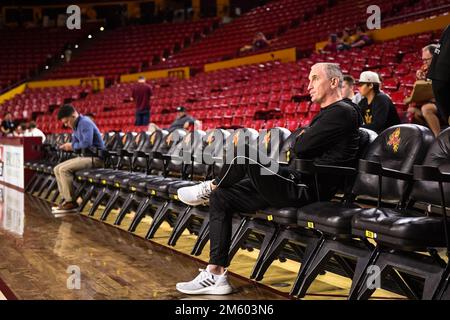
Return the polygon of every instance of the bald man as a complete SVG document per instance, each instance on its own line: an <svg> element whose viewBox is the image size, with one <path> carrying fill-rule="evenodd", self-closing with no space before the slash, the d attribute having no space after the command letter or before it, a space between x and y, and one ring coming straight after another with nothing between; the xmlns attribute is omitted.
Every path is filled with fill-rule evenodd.
<svg viewBox="0 0 450 320"><path fill-rule="evenodd" d="M210 225L210 258L209 265L194 280L177 284L177 290L187 294L214 294L218 295L231 293L233 290L227 278L228 254L230 248L233 213L242 212L250 213L269 207L298 207L315 200L314 192L308 194L300 184L311 185L313 178L305 176L287 166L280 167L275 174L261 174L261 167L249 160L246 164L225 164L217 179L203 182L195 186L179 189L178 196L181 201L192 206L209 203ZM342 99L341 91L343 80L343 75L338 65L329 63L319 63L311 67L308 90L311 97L311 101L320 105L321 111L312 121L309 127L298 133L293 151L296 157L310 159L319 164L350 166L356 165L359 142L359 128L362 123L362 118L356 105L351 105ZM339 184L339 178L328 176L318 178L321 189L321 200L330 199L336 191Z"/></svg>

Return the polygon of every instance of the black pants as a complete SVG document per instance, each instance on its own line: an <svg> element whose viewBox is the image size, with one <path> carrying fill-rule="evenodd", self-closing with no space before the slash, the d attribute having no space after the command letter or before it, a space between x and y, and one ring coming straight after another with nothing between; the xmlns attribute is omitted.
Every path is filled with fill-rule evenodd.
<svg viewBox="0 0 450 320"><path fill-rule="evenodd" d="M150 112L149 110L145 110L143 111L136 111L135 118L135 125L138 126L142 126L147 125L149 124L150 116Z"/></svg>
<svg viewBox="0 0 450 320"><path fill-rule="evenodd" d="M246 213L252 213L258 210L270 207L298 207L303 205L309 201L308 195L304 187L298 187L296 183L287 181L275 175L265 175L261 174L261 166L254 164L234 164L224 166L221 171L216 183L220 183L218 187L211 193L209 206L210 222L210 264L228 267L228 254L230 247L232 227L232 220L233 214L241 212ZM294 170L287 168L280 168L277 173L289 179L293 179L300 183L301 176ZM308 184L305 180L303 183Z"/></svg>
<svg viewBox="0 0 450 320"><path fill-rule="evenodd" d="M448 119L450 115L450 82L443 81L437 80L433 80L432 83L433 92L435 97L437 106L441 117L442 117L446 124L448 124Z"/></svg>

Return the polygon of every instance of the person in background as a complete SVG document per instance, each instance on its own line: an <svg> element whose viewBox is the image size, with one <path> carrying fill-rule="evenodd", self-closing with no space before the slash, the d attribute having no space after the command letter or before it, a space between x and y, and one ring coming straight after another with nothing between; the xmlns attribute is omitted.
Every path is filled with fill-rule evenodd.
<svg viewBox="0 0 450 320"><path fill-rule="evenodd" d="M440 115L444 118L447 123L450 123L450 47L450 25L448 25L442 34L438 47L434 50L433 57L427 76L427 78L432 79L432 86L438 109Z"/></svg>
<svg viewBox="0 0 450 320"><path fill-rule="evenodd" d="M270 46L271 42L272 41L268 40L262 32L257 32L254 37L251 45L246 45L240 49L240 52L243 53L253 51L258 51L258 50L266 48Z"/></svg>
<svg viewBox="0 0 450 320"><path fill-rule="evenodd" d="M360 93L359 92L355 94L354 92L354 88L355 80L351 75L344 75L343 79L342 90L342 95L344 99L348 99L352 101L353 103L357 104L361 101L362 97Z"/></svg>
<svg viewBox="0 0 450 320"><path fill-rule="evenodd" d="M370 71L365 71L361 73L359 81L359 91L363 98L358 104L360 108L364 120L364 124L362 127L373 130L378 133L394 125L400 124L400 120L394 105L389 96L388 96L380 90L381 85L381 81L377 73Z"/></svg>
<svg viewBox="0 0 450 320"><path fill-rule="evenodd" d="M183 128L187 130L189 127L194 125L195 121L195 119L187 114L186 110L184 106L180 106L176 108L177 113L177 117L168 129L169 132L174 130L176 129Z"/></svg>
<svg viewBox="0 0 450 320"><path fill-rule="evenodd" d="M370 37L365 33L363 28L359 26L356 30L355 40L351 43L351 47L354 48L359 47L357 48L363 47L372 43L372 41Z"/></svg>
<svg viewBox="0 0 450 320"><path fill-rule="evenodd" d="M339 38L338 41L337 50L346 50L350 48L351 46L351 39L350 30L349 28L345 28L342 32L342 34Z"/></svg>
<svg viewBox="0 0 450 320"><path fill-rule="evenodd" d="M16 137L23 137L26 130L26 124L24 123L20 123L15 129L13 133L13 136Z"/></svg>
<svg viewBox="0 0 450 320"><path fill-rule="evenodd" d="M38 128L37 127L36 122L32 121L30 121L27 129L24 133L24 136L27 137L41 137L42 139L42 143L44 143L46 138L45 134Z"/></svg>
<svg viewBox="0 0 450 320"><path fill-rule="evenodd" d="M442 117L440 115L434 99L432 99L422 104L410 103L408 107L408 112L414 116L414 121L420 124L427 125L431 129L435 136L439 135L441 128ZM432 61L434 51L437 47L437 45L431 44L422 49L422 61L423 63L420 69L416 71L416 80L423 80L427 81L427 73Z"/></svg>
<svg viewBox="0 0 450 320"><path fill-rule="evenodd" d="M12 135L13 134L15 127L14 121L13 121L11 112L7 112L4 117L3 121L2 121L0 129L4 136Z"/></svg>
<svg viewBox="0 0 450 320"><path fill-rule="evenodd" d="M146 83L146 80L144 76L139 76L137 85L133 89L131 99L131 101L134 101L136 106L135 123L136 126L141 126L148 125L150 118L150 99L152 95L152 89L150 85Z"/></svg>
<svg viewBox="0 0 450 320"><path fill-rule="evenodd" d="M325 46L321 51L323 52L321 53L330 52L336 52L338 49L338 39L337 35L333 33L334 34L330 34L327 44Z"/></svg>

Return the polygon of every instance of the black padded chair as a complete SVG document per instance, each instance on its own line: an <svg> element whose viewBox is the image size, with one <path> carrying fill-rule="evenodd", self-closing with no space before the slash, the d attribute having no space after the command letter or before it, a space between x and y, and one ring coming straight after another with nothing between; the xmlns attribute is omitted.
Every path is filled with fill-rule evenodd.
<svg viewBox="0 0 450 320"><path fill-rule="evenodd" d="M312 249L307 263L302 266L290 294L303 297L312 282L331 258L338 259L349 277L353 279L352 285L349 297L353 300L353 294L361 274L372 257L373 245L364 238L354 237L351 227L352 218L363 209L354 202L354 198L359 199L367 196L377 200L377 207L384 205L381 201L397 201L397 209L405 206L405 195L409 193L412 184L397 180L397 176L393 176L383 179L360 170L350 194L342 203L330 202L317 202L299 209L298 214L298 225L312 230L317 233L320 240L316 248ZM413 165L422 163L426 153L433 140L431 132L425 127L414 125L400 125L391 127L382 132L370 145L362 161L376 161L382 164L392 172L399 172L398 175L411 173ZM352 168L321 167L317 170L334 171L345 176L352 176L357 172ZM380 193L377 187L380 183L382 186ZM395 282L400 283L399 279L394 278Z"/></svg>
<svg viewBox="0 0 450 320"><path fill-rule="evenodd" d="M364 209L354 216L352 222L352 233L362 238L373 239L377 244L370 264L379 268L381 281L385 279L387 275L393 273L402 275L403 287L409 297L417 299L442 299L445 288L448 284L449 268L448 262L441 258L437 249L445 248L448 257L450 245L446 207L450 198L450 129L446 129L437 138L429 150L422 165L416 165L414 169L414 185L408 206L402 210L396 210L384 207L372 209ZM363 275L355 294L356 299L368 299L375 289L364 285L367 281L367 276ZM381 177L389 176L393 173L385 169L385 164L374 163L365 164L365 170ZM412 281L410 277L418 277L424 280L423 289ZM413 177L409 174L396 177L404 181L411 181ZM416 210L418 202L426 204L423 210ZM437 207L440 215L433 211L432 207Z"/></svg>

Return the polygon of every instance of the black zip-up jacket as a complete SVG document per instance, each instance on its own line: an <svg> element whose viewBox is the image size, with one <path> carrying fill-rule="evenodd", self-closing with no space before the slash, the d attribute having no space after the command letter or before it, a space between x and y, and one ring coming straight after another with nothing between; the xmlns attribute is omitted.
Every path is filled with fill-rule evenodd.
<svg viewBox="0 0 450 320"><path fill-rule="evenodd" d="M434 80L445 81L450 82L450 25L447 26L442 35L439 44L439 48L434 51L432 62L427 75L427 78Z"/></svg>
<svg viewBox="0 0 450 320"><path fill-rule="evenodd" d="M302 131L297 138L294 148L295 155L299 158L308 159L313 159L315 163L320 164L351 166L355 164L359 146L359 128L362 124L362 117L358 109L358 106L345 100L340 100L322 109L313 119L309 127Z"/></svg>

